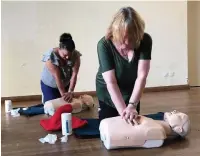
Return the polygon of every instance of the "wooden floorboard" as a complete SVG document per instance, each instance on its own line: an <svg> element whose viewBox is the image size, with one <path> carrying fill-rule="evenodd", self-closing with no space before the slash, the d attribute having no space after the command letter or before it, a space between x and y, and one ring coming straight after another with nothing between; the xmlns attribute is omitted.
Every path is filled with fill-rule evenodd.
<svg viewBox="0 0 200 156"><path fill-rule="evenodd" d="M40 115L28 118L23 116L17 117L12 117L8 114L4 114L4 106L2 106L1 117L1 151L2 156L81 156L85 155L88 156L92 156L96 155L101 156L149 156L149 155L156 156L200 156L200 88L194 88L189 90L177 91L162 92L146 93L143 96L141 103L141 114L155 113L161 111L169 111L175 109L184 112L188 114L191 120L191 132L185 140L178 140L171 142L165 143L163 147L159 148L149 149L123 149L117 150L107 151L100 141L99 139L88 139L84 140L75 138L73 135L69 137L68 143L61 143L59 138L62 136L61 132L51 133L53 134L57 134L58 140L54 145L40 143L38 139L45 136L51 132L46 132L39 124L40 119L47 117L44 115ZM78 114L75 116L82 117L86 117L97 118L97 104L94 110L93 110ZM25 106L32 105L40 103L40 101L28 101L24 102L17 102L13 104L16 106Z"/></svg>

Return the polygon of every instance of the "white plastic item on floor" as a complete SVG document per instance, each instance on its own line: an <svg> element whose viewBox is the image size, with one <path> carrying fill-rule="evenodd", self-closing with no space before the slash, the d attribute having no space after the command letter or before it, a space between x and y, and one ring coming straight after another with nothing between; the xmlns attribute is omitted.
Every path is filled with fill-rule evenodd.
<svg viewBox="0 0 200 156"><path fill-rule="evenodd" d="M68 140L68 136L66 135L60 138L61 140L61 142L67 142Z"/></svg>
<svg viewBox="0 0 200 156"><path fill-rule="evenodd" d="M50 144L55 144L55 143L57 140L57 135L55 134L49 134L43 138L41 138L38 140L42 143L45 143L46 142Z"/></svg>
<svg viewBox="0 0 200 156"><path fill-rule="evenodd" d="M11 111L11 115L12 117L16 117L20 116L19 112L20 108L16 109L12 109Z"/></svg>

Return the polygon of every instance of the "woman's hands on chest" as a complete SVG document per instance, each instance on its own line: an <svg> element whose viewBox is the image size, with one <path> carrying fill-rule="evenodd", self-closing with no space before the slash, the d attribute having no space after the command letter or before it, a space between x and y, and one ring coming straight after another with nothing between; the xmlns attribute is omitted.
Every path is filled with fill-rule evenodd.
<svg viewBox="0 0 200 156"><path fill-rule="evenodd" d="M71 102L72 102L73 97L73 93L72 92L68 92L63 94L63 98L65 101L70 103Z"/></svg>

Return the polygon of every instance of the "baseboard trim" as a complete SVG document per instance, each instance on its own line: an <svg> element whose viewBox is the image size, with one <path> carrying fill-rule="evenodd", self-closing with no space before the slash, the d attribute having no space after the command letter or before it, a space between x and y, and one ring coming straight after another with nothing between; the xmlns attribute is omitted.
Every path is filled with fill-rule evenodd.
<svg viewBox="0 0 200 156"><path fill-rule="evenodd" d="M4 103L5 100L12 100L12 102L28 101L40 101L42 99L42 95L27 95L25 96L19 96L5 97L1 97L1 103ZM74 95L75 97L79 97L80 95L87 94L93 96L97 95L96 94L96 92L94 91L88 91L84 92L75 92Z"/></svg>
<svg viewBox="0 0 200 156"><path fill-rule="evenodd" d="M177 85L173 86L167 86L153 87L149 87L144 89L144 93L151 92L162 92L167 91L182 90L186 90L190 89L190 86L188 85ZM1 97L1 101L3 104L5 100L12 100L13 102L28 101L39 101L43 98L42 97L41 95L29 95L25 96L19 96L5 97ZM84 92L75 92L75 97L79 97L80 95L87 94L92 96L96 96L96 91L86 91Z"/></svg>
<svg viewBox="0 0 200 156"><path fill-rule="evenodd" d="M168 91L183 90L189 90L190 88L190 86L188 85L176 85L172 86L166 86L152 87L145 88L144 92L161 92Z"/></svg>

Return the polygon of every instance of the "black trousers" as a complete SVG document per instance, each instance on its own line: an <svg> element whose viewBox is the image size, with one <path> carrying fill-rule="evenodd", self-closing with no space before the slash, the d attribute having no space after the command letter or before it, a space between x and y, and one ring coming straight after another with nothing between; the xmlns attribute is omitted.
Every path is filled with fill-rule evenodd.
<svg viewBox="0 0 200 156"><path fill-rule="evenodd" d="M100 121L106 118L114 117L119 116L119 114L117 110L118 109L116 109L101 101L99 101L99 109L100 107L99 114L99 119ZM137 109L138 115L140 112L140 103L139 101L136 111Z"/></svg>

